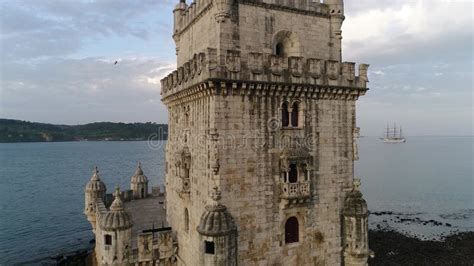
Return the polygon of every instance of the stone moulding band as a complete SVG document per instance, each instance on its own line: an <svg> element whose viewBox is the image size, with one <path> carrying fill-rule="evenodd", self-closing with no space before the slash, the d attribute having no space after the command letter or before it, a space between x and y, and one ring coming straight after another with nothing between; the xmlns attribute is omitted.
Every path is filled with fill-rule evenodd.
<svg viewBox="0 0 474 266"><path fill-rule="evenodd" d="M268 96L275 96L295 98L305 98L323 100L339 100L356 101L359 97L364 95L370 89L366 88L360 88L336 86L325 86L305 84L274 83L270 82L261 82L223 79L209 79L207 80L171 95L163 96L163 102L168 105L172 106L178 104L195 100L207 96L212 95L229 96L234 95L263 97Z"/></svg>

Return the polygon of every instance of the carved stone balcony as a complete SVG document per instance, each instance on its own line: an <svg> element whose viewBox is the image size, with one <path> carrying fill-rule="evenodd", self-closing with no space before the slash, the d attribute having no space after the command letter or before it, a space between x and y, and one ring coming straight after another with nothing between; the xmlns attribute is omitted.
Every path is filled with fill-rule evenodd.
<svg viewBox="0 0 474 266"><path fill-rule="evenodd" d="M310 185L308 181L301 181L303 182L291 183L282 183L281 186L281 193L280 195L281 199L295 201L293 200L301 201L305 201L305 200L310 198L311 194L310 187Z"/></svg>
<svg viewBox="0 0 474 266"><path fill-rule="evenodd" d="M179 192L180 197L182 198L186 196L189 197L191 184L189 178L181 178L182 186L181 190Z"/></svg>

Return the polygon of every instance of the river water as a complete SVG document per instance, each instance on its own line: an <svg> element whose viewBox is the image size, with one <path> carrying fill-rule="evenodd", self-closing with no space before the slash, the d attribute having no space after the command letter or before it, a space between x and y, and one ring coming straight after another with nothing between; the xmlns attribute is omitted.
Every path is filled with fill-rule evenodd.
<svg viewBox="0 0 474 266"><path fill-rule="evenodd" d="M120 185L124 189L129 189L129 181L134 172L138 161L142 162L143 169L153 186L163 184L164 166L164 142L156 142L151 145L146 142L67 142L63 143L32 143L0 144L0 265L10 265L16 263L37 261L42 258L87 247L92 235L89 224L82 213L84 201L83 191L95 165L99 167L100 173L110 193L115 185ZM412 137L404 144L384 144L376 138L359 138L359 149L360 159L356 165L356 174L362 178L362 189L371 211L393 211L392 215L370 215L371 228L379 224L396 228L402 231L421 233L427 235L459 230L467 230L474 231L473 182L473 137ZM424 225L419 222L408 222L398 223L399 219L416 219L423 221L436 220L444 225L438 226Z"/></svg>

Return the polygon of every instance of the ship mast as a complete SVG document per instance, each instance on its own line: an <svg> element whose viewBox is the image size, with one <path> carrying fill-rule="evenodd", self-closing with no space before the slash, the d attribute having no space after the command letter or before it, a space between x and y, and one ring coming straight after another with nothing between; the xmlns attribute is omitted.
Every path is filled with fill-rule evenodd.
<svg viewBox="0 0 474 266"><path fill-rule="evenodd" d="M393 133L393 137L396 138L396 133L397 129L396 126L396 122L394 125Z"/></svg>

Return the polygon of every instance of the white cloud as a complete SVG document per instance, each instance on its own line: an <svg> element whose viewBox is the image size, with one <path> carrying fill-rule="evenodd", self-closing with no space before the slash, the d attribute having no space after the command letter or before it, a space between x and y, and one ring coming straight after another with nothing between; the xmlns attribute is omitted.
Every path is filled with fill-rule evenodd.
<svg viewBox="0 0 474 266"><path fill-rule="evenodd" d="M428 1L420 0L393 1L393 2L384 6L378 6L366 5L367 9L363 12L350 13L350 9L348 9L343 29L344 42L345 50L349 56L357 58L384 56L394 56L405 53L412 54L414 49L424 48L428 49L432 45L444 39L453 34L466 35L472 36L473 31L472 8L474 3L467 1L432 0Z"/></svg>

